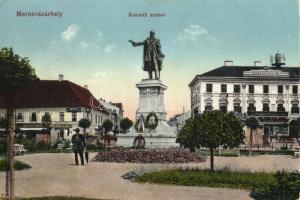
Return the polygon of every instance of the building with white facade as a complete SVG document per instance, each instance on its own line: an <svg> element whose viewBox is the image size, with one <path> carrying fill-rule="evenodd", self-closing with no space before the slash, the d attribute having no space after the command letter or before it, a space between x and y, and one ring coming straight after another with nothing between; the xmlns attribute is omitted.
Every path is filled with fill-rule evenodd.
<svg viewBox="0 0 300 200"><path fill-rule="evenodd" d="M242 118L252 115L257 117L263 126L264 136L281 136L281 135L300 138L299 128L300 129L299 101L300 97L299 91L300 83L300 67L291 67L285 66L284 56L277 53L274 61L271 66L259 66L256 61L253 66L234 66L232 61L225 61L224 66L220 67L199 75L196 75L189 85L191 93L191 106L192 116L196 113L201 113L208 110L220 110L226 112L234 112Z"/></svg>
<svg viewBox="0 0 300 200"><path fill-rule="evenodd" d="M122 103L113 103L110 101L108 102L101 98L100 99L99 101L103 107L107 112L108 114L108 119L109 119L113 122L113 126L114 126L113 130L120 130L120 126L119 128L120 122L123 118L123 114L124 112Z"/></svg>
<svg viewBox="0 0 300 200"><path fill-rule="evenodd" d="M46 112L50 114L52 123L51 124L52 130L58 133L63 138L70 138L74 131L74 129L78 127L79 120L83 118L88 118L91 122L91 126L87 129L87 133L91 134L95 134L95 129L102 125L102 122L109 117L107 112L101 104L91 93L87 88L78 85L72 82L65 80L60 75L60 80L42 80L34 81L29 85L25 87L14 95L14 100L12 104L15 109L16 128L18 128L28 136L33 137L43 129L42 122L42 117ZM4 98L5 97L0 95L0 117L6 117L6 112Z"/></svg>

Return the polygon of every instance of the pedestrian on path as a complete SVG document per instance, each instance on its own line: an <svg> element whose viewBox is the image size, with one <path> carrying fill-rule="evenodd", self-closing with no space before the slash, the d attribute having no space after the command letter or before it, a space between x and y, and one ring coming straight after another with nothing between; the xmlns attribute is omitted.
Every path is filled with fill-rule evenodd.
<svg viewBox="0 0 300 200"><path fill-rule="evenodd" d="M80 129L78 128L77 127L74 131L76 132L72 137L73 148L75 156L75 164L78 165L78 155L79 153L81 164L82 165L84 165L84 160L83 153L85 149L86 145L84 136L78 132L80 132Z"/></svg>

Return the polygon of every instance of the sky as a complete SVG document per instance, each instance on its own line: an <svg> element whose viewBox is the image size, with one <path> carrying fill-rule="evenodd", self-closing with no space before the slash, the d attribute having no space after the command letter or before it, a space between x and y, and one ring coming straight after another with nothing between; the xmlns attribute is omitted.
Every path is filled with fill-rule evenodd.
<svg viewBox="0 0 300 200"><path fill-rule="evenodd" d="M138 106L138 91L135 84L147 77L147 73L141 70L143 47L132 47L128 40L141 41L148 37L151 30L155 31L156 37L160 39L163 53L165 57L161 74L161 80L168 88L165 93L165 105L169 117L190 109L190 91L188 85L195 76L223 65L225 59L234 61L234 65L253 65L254 61L259 60L265 65L270 65L270 55L280 52L285 54L287 66L299 66L299 9L297 0L154 0L150 1L144 0L80 0L0 0L0 47L12 47L16 53L23 57L28 57L37 74L40 79L58 79L58 74L63 74L65 79L81 85L87 85L95 97L114 102L122 102L124 106L124 115L134 119L136 110ZM30 16L24 17L17 16L17 11L26 12L63 12L61 17ZM130 17L128 13L161 13L164 17Z"/></svg>

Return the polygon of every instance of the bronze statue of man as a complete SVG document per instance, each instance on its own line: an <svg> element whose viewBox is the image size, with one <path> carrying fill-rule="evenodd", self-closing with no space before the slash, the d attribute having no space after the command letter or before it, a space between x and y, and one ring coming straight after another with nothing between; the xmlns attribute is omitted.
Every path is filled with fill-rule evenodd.
<svg viewBox="0 0 300 200"><path fill-rule="evenodd" d="M144 47L143 60L143 69L144 71L148 71L149 75L149 79L153 79L152 73L153 71L155 75L155 79L160 79L160 72L162 68L162 64L164 57L164 55L161 50L160 40L155 38L155 33L154 31L150 31L150 37L149 37L142 42L135 42L131 40L128 41L134 46L134 47L143 45Z"/></svg>

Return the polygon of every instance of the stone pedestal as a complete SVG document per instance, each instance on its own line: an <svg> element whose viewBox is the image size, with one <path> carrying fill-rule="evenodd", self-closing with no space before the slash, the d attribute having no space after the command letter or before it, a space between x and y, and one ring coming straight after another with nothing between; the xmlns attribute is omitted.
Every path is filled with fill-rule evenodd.
<svg viewBox="0 0 300 200"><path fill-rule="evenodd" d="M149 79L144 79L135 85L139 91L139 106L136 112L136 120L138 120L142 114L145 121L148 114L153 112L157 115L158 119L158 123L156 129L150 131L149 129L145 129L144 133L137 133L132 127L130 133L118 135L117 145L127 147L132 147L133 143L135 137L140 134L145 138L146 148L165 148L177 146L179 145L176 142L176 134L174 128L170 127L167 123L166 118L166 114L164 100L164 92L168 87L162 83L161 80Z"/></svg>
<svg viewBox="0 0 300 200"><path fill-rule="evenodd" d="M164 92L167 88L167 86L163 84L160 80L148 79L143 79L142 81L136 84L136 86L139 90L139 106L136 112L136 119L138 119L142 114L145 120L147 116L150 112L155 112L159 120L167 121L166 120L166 113L164 105Z"/></svg>

